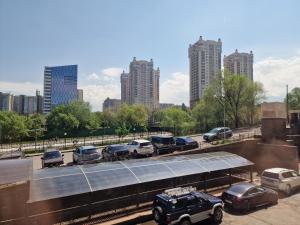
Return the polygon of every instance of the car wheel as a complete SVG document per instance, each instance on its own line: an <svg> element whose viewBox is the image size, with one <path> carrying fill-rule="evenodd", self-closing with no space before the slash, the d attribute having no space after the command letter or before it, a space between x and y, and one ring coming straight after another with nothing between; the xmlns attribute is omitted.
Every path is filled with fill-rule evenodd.
<svg viewBox="0 0 300 225"><path fill-rule="evenodd" d="M155 155L159 155L159 149L155 148Z"/></svg>
<svg viewBox="0 0 300 225"><path fill-rule="evenodd" d="M156 222L160 222L162 215L162 208L160 207L156 207L153 211L153 215Z"/></svg>
<svg viewBox="0 0 300 225"><path fill-rule="evenodd" d="M138 156L137 151L138 150L134 150L134 154L133 152L135 158L137 158L137 154Z"/></svg>
<svg viewBox="0 0 300 225"><path fill-rule="evenodd" d="M213 221L216 223L221 223L223 218L223 213L221 207L217 207L214 211L213 217Z"/></svg>
<svg viewBox="0 0 300 225"><path fill-rule="evenodd" d="M291 195L292 191L290 184L289 183L286 187L286 193L289 197Z"/></svg>
<svg viewBox="0 0 300 225"><path fill-rule="evenodd" d="M183 219L180 223L180 225L190 225L191 224L190 220L186 219Z"/></svg>

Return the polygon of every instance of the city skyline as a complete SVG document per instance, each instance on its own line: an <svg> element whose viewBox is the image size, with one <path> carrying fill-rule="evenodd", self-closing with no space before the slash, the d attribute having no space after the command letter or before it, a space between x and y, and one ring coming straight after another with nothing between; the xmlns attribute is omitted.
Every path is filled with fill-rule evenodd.
<svg viewBox="0 0 300 225"><path fill-rule="evenodd" d="M21 94L33 95L36 89L42 90L43 78L43 66L48 65L58 65L79 64L78 88L83 89L85 100L90 102L94 111L101 110L103 101L108 97L113 98L121 98L119 77L123 70L127 68L127 63L134 55L138 58L153 58L160 67L161 72L160 95L160 101L178 104L184 103L189 106L189 95L188 62L187 51L189 43L193 43L201 35L211 41L221 37L223 50L222 56L231 54L236 48L241 52L247 52L251 50L255 53L254 70L254 81L262 81L267 92L268 100L283 100L285 93L285 85L289 84L291 89L296 86L300 86L300 82L297 76L300 72L300 32L296 29L299 18L297 10L299 2L295 1L287 1L283 3L272 3L272 10L270 7L271 1L237 2L231 4L219 2L191 1L189 5L182 1L172 1L141 3L137 1L120 2L117 6L113 3L92 1L86 4L73 0L71 5L66 1L46 1L42 3L35 1L20 2L8 1L0 1L0 31L2 35L0 43L0 91ZM214 11L214 20L209 19L212 11ZM54 8L57 16L53 19L52 12ZM278 18L277 9L281 11L282 17ZM278 33L278 25L282 29Z"/></svg>

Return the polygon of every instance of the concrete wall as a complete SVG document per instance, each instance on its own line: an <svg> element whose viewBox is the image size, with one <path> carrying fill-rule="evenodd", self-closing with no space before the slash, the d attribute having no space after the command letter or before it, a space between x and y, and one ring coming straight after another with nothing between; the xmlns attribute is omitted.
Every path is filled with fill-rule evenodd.
<svg viewBox="0 0 300 225"><path fill-rule="evenodd" d="M261 131L263 140L268 141L274 139L284 139L286 135L286 119L278 118L264 118L260 121L262 122Z"/></svg>
<svg viewBox="0 0 300 225"><path fill-rule="evenodd" d="M181 155L188 154L192 154L208 152L224 151L239 155L255 163L254 167L259 173L268 168L276 167L280 167L293 169L298 171L298 166L299 162L298 155L298 150L296 146L285 145L281 143L271 144L267 144L259 143L258 140L247 140L245 141L223 145L210 147L205 149L198 149L177 153Z"/></svg>

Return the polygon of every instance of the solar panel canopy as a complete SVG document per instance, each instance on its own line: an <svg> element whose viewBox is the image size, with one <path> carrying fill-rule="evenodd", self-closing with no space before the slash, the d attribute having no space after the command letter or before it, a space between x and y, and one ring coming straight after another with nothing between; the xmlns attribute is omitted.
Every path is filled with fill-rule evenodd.
<svg viewBox="0 0 300 225"><path fill-rule="evenodd" d="M96 164L81 165L69 167L52 168L42 169L34 172L30 185L30 198L29 202L41 201L74 195L120 187L141 183L148 182L177 177L203 173L233 168L243 167L253 165L252 162L240 156L225 152L215 152L213 153L206 153L181 156L171 156L156 158L152 158L100 163Z"/></svg>
<svg viewBox="0 0 300 225"><path fill-rule="evenodd" d="M9 159L7 160L0 160L0 185L15 184L13 183L25 182L31 179L33 169L32 168L32 159Z"/></svg>

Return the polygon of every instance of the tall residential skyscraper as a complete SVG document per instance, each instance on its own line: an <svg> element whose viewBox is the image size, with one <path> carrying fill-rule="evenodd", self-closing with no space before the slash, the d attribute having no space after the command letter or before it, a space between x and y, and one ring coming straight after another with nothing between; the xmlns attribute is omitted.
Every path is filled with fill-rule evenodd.
<svg viewBox="0 0 300 225"><path fill-rule="evenodd" d="M159 108L159 83L160 71L158 67L157 70L153 69L153 61L151 58L150 62L145 60L136 60L135 56L129 66L129 73L125 73L125 70L121 75L121 102L129 104L142 104L146 106L151 110Z"/></svg>
<svg viewBox="0 0 300 225"><path fill-rule="evenodd" d="M195 44L189 46L189 62L190 84L190 106L191 108L195 106L197 102L201 99L207 86L212 82L217 73L221 71L221 63L222 43L220 38L218 41L208 40L204 40L201 35L199 39Z"/></svg>
<svg viewBox="0 0 300 225"><path fill-rule="evenodd" d="M77 100L77 65L66 65L68 66L45 67L44 72L44 97L43 110L45 114L49 113L52 109L58 105L62 104L66 104L74 100Z"/></svg>
<svg viewBox="0 0 300 225"><path fill-rule="evenodd" d="M227 56L224 56L224 68L228 69L231 73L242 75L246 75L249 79L253 81L253 54L251 50L249 55L249 53L239 53L237 49L236 48L235 52Z"/></svg>

